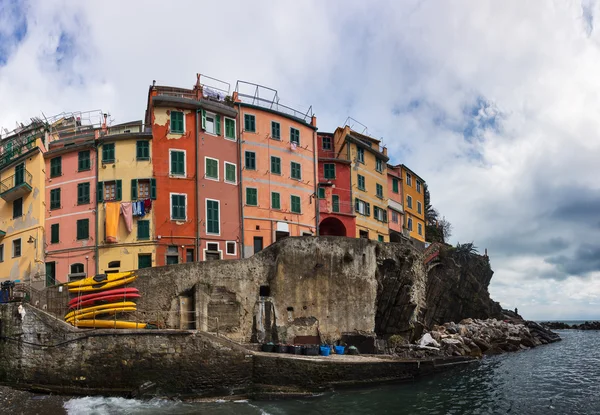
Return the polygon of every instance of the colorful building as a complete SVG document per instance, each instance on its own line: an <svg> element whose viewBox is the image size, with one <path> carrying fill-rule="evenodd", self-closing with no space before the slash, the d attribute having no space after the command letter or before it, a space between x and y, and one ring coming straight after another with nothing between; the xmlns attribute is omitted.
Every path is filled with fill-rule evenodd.
<svg viewBox="0 0 600 415"><path fill-rule="evenodd" d="M152 132L145 130L141 120L108 127L97 140L98 149L96 162L98 179L96 195L97 205L97 221L94 225L97 230L98 258L98 273L112 273L148 267L156 265L155 202L157 198L157 185L153 174L152 139Z"/></svg>
<svg viewBox="0 0 600 415"><path fill-rule="evenodd" d="M225 95L201 83L199 74L194 89L174 88L154 85L150 87L146 115L146 124L151 126L155 177L158 191L155 210L157 247L157 265L165 265L202 260L239 258L241 253L241 213L239 189L239 158L237 113L231 101L225 102Z"/></svg>
<svg viewBox="0 0 600 415"><path fill-rule="evenodd" d="M393 166L388 164L387 169L388 183L387 181L388 195L388 222L391 242L399 242L403 239L409 236L408 232L404 228L403 188L402 180L403 180L400 166Z"/></svg>
<svg viewBox="0 0 600 415"><path fill-rule="evenodd" d="M280 104L277 91L259 85L238 81L233 99L239 113L238 130L241 152L241 177L243 220L243 256L248 257L280 239L291 236L316 235L317 215L316 191L317 187L316 118L312 113L312 107L305 111L299 111Z"/></svg>
<svg viewBox="0 0 600 415"><path fill-rule="evenodd" d="M4 136L0 136L0 279L19 280L35 288L41 288L45 286L44 243L45 207L46 200L44 188L45 182L45 167L43 153L46 147L48 128L47 122L33 118L29 125L20 127Z"/></svg>
<svg viewBox="0 0 600 415"><path fill-rule="evenodd" d="M46 269L46 286L80 279L96 272L96 171L96 145L95 140L100 130L94 126L82 126L75 117L71 116L63 119L51 126L51 130L48 151L44 154L46 175L45 184L45 218L46 228L44 245Z"/></svg>
<svg viewBox="0 0 600 415"><path fill-rule="evenodd" d="M400 169L402 179L402 192L405 202L404 206L405 218L404 228L409 232L409 237L420 244L425 245L425 222L424 185L425 181L403 164L395 167Z"/></svg>
<svg viewBox="0 0 600 415"><path fill-rule="evenodd" d="M346 152L338 153L334 148L334 133L318 133L318 173L319 223L319 235L327 235L356 237L356 217L352 195L352 163Z"/></svg>

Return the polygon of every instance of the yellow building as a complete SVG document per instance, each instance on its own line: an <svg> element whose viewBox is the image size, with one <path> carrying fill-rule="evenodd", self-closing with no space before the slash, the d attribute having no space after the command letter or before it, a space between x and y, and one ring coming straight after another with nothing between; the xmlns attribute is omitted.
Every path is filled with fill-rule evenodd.
<svg viewBox="0 0 600 415"><path fill-rule="evenodd" d="M410 169L404 165L400 165L402 181L402 187L404 198L405 222L404 226L409 232L412 239L425 243L425 214L424 191L424 185L425 181Z"/></svg>
<svg viewBox="0 0 600 415"><path fill-rule="evenodd" d="M97 188L98 248L97 272L102 273L120 272L152 266L156 264L156 245L154 209L142 216L133 216L131 231L127 229L125 216L121 214L117 215L118 223L115 241L107 242L106 221L107 204L113 204L120 210L122 204L156 199L156 186L153 174L151 148L152 132L144 132L141 121L110 126L107 133L98 139L98 184Z"/></svg>
<svg viewBox="0 0 600 415"><path fill-rule="evenodd" d="M344 158L351 161L351 175L350 184L356 218L356 237L360 237L389 243L389 233L387 213L388 206L387 165L388 157L386 148L380 145L380 140L358 133L346 126L337 128L334 134L334 147L337 158Z"/></svg>
<svg viewBox="0 0 600 415"><path fill-rule="evenodd" d="M34 120L27 126L18 128L4 137L0 137L0 279L19 280L36 288L45 287L44 246L45 198L44 184L45 180L45 173L43 152L46 144L48 127L46 123L39 120Z"/></svg>

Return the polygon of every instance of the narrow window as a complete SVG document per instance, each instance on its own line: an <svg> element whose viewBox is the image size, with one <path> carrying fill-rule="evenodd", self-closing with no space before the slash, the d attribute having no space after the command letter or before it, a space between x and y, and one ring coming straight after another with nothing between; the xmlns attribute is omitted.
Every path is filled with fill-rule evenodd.
<svg viewBox="0 0 600 415"><path fill-rule="evenodd" d="M275 156L271 156L271 173L274 174L280 175L281 173L281 160L280 158Z"/></svg>
<svg viewBox="0 0 600 415"><path fill-rule="evenodd" d="M393 178L392 181L392 189L394 193L399 193L399 182L397 178Z"/></svg>
<svg viewBox="0 0 600 415"><path fill-rule="evenodd" d="M90 150L85 150L87 151L82 151L78 153L78 171L87 171L91 169L90 154Z"/></svg>
<svg viewBox="0 0 600 415"><path fill-rule="evenodd" d="M332 195L332 211L338 213L336 212L340 212L340 206L339 199L339 195Z"/></svg>
<svg viewBox="0 0 600 415"><path fill-rule="evenodd" d="M272 192L271 195L271 205L272 209L276 209L277 210L281 209L280 197L280 193L276 192Z"/></svg>
<svg viewBox="0 0 600 415"><path fill-rule="evenodd" d="M237 165L230 163L226 162L224 163L225 167L225 181L232 184L236 184L237 177L236 166Z"/></svg>
<svg viewBox="0 0 600 415"><path fill-rule="evenodd" d="M412 231L413 229L413 225L412 218L408 218L408 224L407 226L409 231Z"/></svg>
<svg viewBox="0 0 600 415"><path fill-rule="evenodd" d="M301 163L291 162L291 177L292 179L301 180Z"/></svg>
<svg viewBox="0 0 600 415"><path fill-rule="evenodd" d="M152 254L138 254L138 269L141 269L148 268L152 266Z"/></svg>
<svg viewBox="0 0 600 415"><path fill-rule="evenodd" d="M376 184L376 194L378 198L383 198L383 186L380 184Z"/></svg>
<svg viewBox="0 0 600 415"><path fill-rule="evenodd" d="M383 171L383 161L381 159L377 158L376 161L376 171L382 173Z"/></svg>
<svg viewBox="0 0 600 415"><path fill-rule="evenodd" d="M79 183L77 186L77 193L78 197L77 201L78 205L89 204L90 202L90 185L89 181L84 183Z"/></svg>
<svg viewBox="0 0 600 415"><path fill-rule="evenodd" d="M322 137L322 149L325 150L331 150L332 148L331 137Z"/></svg>
<svg viewBox="0 0 600 415"><path fill-rule="evenodd" d="M105 163L114 163L115 161L115 144L113 143L106 143L102 145L102 162Z"/></svg>
<svg viewBox="0 0 600 415"><path fill-rule="evenodd" d="M236 255L236 242L234 241L227 241L226 244L226 254L229 255Z"/></svg>
<svg viewBox="0 0 600 415"><path fill-rule="evenodd" d="M412 186L412 177L410 173L406 173L406 182L408 186Z"/></svg>
<svg viewBox="0 0 600 415"><path fill-rule="evenodd" d="M384 238L383 235L378 235L378 241L380 242L384 242Z"/></svg>
<svg viewBox="0 0 600 415"><path fill-rule="evenodd" d="M59 188L57 189L51 189L50 194L50 208L51 210L58 209L61 207L61 189Z"/></svg>
<svg viewBox="0 0 600 415"><path fill-rule="evenodd" d="M318 198L321 199L325 199L326 195L325 188L321 187L319 187L318 190Z"/></svg>
<svg viewBox="0 0 600 415"><path fill-rule="evenodd" d="M335 179L336 175L335 164L333 163L325 163L324 166L324 178L327 179Z"/></svg>
<svg viewBox="0 0 600 415"><path fill-rule="evenodd" d="M257 206L257 189L255 188L246 188L246 205L253 206Z"/></svg>
<svg viewBox="0 0 600 415"><path fill-rule="evenodd" d="M183 112L179 111L171 111L170 116L170 131L171 133L182 134L184 133L184 116Z"/></svg>
<svg viewBox="0 0 600 415"><path fill-rule="evenodd" d="M300 214L301 212L301 200L299 196L297 196L291 195L291 212L294 213Z"/></svg>
<svg viewBox="0 0 600 415"><path fill-rule="evenodd" d="M89 239L89 219L80 219L82 220L77 220L76 224L77 230L77 240L80 240Z"/></svg>
<svg viewBox="0 0 600 415"><path fill-rule="evenodd" d="M4 262L4 244L0 244L0 262Z"/></svg>
<svg viewBox="0 0 600 415"><path fill-rule="evenodd" d="M53 244L59 243L59 224L52 224L51 227L51 238L50 243Z"/></svg>
<svg viewBox="0 0 600 415"><path fill-rule="evenodd" d="M416 180L416 189L418 193L421 193L421 182L418 180Z"/></svg>
<svg viewBox="0 0 600 415"><path fill-rule="evenodd" d="M140 240L146 240L150 239L150 221L148 220L138 220L137 223L137 239Z"/></svg>
<svg viewBox="0 0 600 415"><path fill-rule="evenodd" d="M170 150L170 175L175 176L182 177L186 177L185 162L185 152L178 150Z"/></svg>
<svg viewBox="0 0 600 415"><path fill-rule="evenodd" d="M255 152L246 151L245 154L245 168L248 170L256 170L256 156Z"/></svg>
<svg viewBox="0 0 600 415"><path fill-rule="evenodd" d="M219 180L219 162L218 160L206 157L205 160L205 174L206 178L212 179Z"/></svg>
<svg viewBox="0 0 600 415"><path fill-rule="evenodd" d="M21 217L23 214L23 198L18 198L13 201L13 219L16 218Z"/></svg>
<svg viewBox="0 0 600 415"><path fill-rule="evenodd" d="M245 114L244 117L244 130L250 132L254 132L256 131L256 127L255 116L251 114Z"/></svg>
<svg viewBox="0 0 600 415"><path fill-rule="evenodd" d="M235 120L230 118L225 118L225 137L229 139L234 140L236 139L236 129Z"/></svg>
<svg viewBox="0 0 600 415"><path fill-rule="evenodd" d="M186 250L186 262L189 263L194 262L194 250L193 248L189 248L187 249Z"/></svg>
<svg viewBox="0 0 600 415"><path fill-rule="evenodd" d="M421 235L423 234L423 230L422 225L421 223L418 223L418 234Z"/></svg>
<svg viewBox="0 0 600 415"><path fill-rule="evenodd" d="M412 198L409 194L407 197L407 207L411 209L412 209Z"/></svg>
<svg viewBox="0 0 600 415"><path fill-rule="evenodd" d="M171 194L171 220L186 220L186 194Z"/></svg>
<svg viewBox="0 0 600 415"><path fill-rule="evenodd" d="M357 147L357 161L364 164L364 149L359 147Z"/></svg>
<svg viewBox="0 0 600 415"><path fill-rule="evenodd" d="M220 232L220 219L219 208L220 202L215 200L206 200L206 230L207 234L213 234L218 235Z"/></svg>
<svg viewBox="0 0 600 415"><path fill-rule="evenodd" d="M19 238L14 240L13 241L12 247L13 249L12 256L13 258L22 256L21 255L21 239Z"/></svg>
<svg viewBox="0 0 600 415"><path fill-rule="evenodd" d="M290 142L295 144L298 145L300 144L300 132L298 129L291 127L290 130Z"/></svg>
<svg viewBox="0 0 600 415"><path fill-rule="evenodd" d="M417 213L421 214L422 212L422 205L420 201L417 201Z"/></svg>
<svg viewBox="0 0 600 415"><path fill-rule="evenodd" d="M176 245L172 245L168 247L167 251L166 260L166 264L169 265L177 264L179 263L179 259L178 248Z"/></svg>
<svg viewBox="0 0 600 415"><path fill-rule="evenodd" d="M364 191L366 190L365 183L365 177L359 174L358 177L358 189Z"/></svg>
<svg viewBox="0 0 600 415"><path fill-rule="evenodd" d="M50 177L54 178L62 175L62 158L63 157L59 156L52 159L51 158L50 165Z"/></svg>
<svg viewBox="0 0 600 415"><path fill-rule="evenodd" d="M280 127L280 123L278 122L272 121L271 124L271 138L275 139L276 140L280 140L281 138Z"/></svg>
<svg viewBox="0 0 600 415"><path fill-rule="evenodd" d="M136 142L136 159L139 160L149 160L150 158L150 146L149 141L143 140L141 140Z"/></svg>
<svg viewBox="0 0 600 415"><path fill-rule="evenodd" d="M391 217L392 215L392 222L394 223L398 223L399 219L398 214L396 211L392 210L391 213L392 213Z"/></svg>

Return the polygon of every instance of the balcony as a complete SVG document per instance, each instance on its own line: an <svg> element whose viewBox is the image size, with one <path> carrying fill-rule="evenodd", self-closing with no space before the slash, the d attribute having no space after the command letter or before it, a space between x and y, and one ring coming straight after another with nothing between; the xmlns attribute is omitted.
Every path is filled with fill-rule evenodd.
<svg viewBox="0 0 600 415"><path fill-rule="evenodd" d="M4 230L0 230L0 241L6 234L6 232Z"/></svg>
<svg viewBox="0 0 600 415"><path fill-rule="evenodd" d="M27 170L23 169L18 171L13 175L5 179L0 182L0 197L6 201L11 202L31 192L32 188L32 175Z"/></svg>
<svg viewBox="0 0 600 415"><path fill-rule="evenodd" d="M331 201L324 199L319 199L319 213L333 214L340 213L340 214L353 215L354 213L354 205L350 202L344 202L340 201L334 205Z"/></svg>

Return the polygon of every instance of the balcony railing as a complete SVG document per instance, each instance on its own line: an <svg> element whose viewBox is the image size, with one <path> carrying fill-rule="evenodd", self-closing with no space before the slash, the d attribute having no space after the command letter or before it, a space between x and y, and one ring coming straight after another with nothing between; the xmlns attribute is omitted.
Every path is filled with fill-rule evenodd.
<svg viewBox="0 0 600 415"><path fill-rule="evenodd" d="M4 151L0 155L0 169L7 165L12 161L28 151L35 147L36 143L37 137L32 137L23 143L14 142L10 144L12 144L12 148L8 149L8 143L4 145Z"/></svg>
<svg viewBox="0 0 600 415"><path fill-rule="evenodd" d="M348 214L354 214L354 207L352 203L348 202L339 202L334 204L330 201L326 199L319 199L319 209L320 213L329 213L333 214L337 213Z"/></svg>
<svg viewBox="0 0 600 415"><path fill-rule="evenodd" d="M31 191L32 189L32 175L27 170L23 169L5 179L0 182L0 196L7 201L12 201Z"/></svg>

